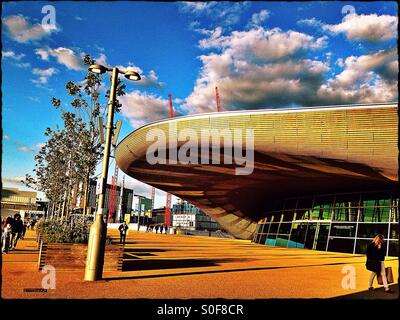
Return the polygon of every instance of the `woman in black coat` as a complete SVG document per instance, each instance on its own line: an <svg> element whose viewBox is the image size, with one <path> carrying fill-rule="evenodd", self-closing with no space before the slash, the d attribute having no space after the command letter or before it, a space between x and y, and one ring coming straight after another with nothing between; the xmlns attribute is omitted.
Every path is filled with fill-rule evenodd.
<svg viewBox="0 0 400 320"><path fill-rule="evenodd" d="M373 285L374 277L381 273L383 282L386 293L392 293L392 290L388 286L386 275L384 262L385 256L384 248L382 247L384 240L384 235L378 234L367 247L367 259L366 266L367 270L372 272L369 279L369 290L374 290Z"/></svg>

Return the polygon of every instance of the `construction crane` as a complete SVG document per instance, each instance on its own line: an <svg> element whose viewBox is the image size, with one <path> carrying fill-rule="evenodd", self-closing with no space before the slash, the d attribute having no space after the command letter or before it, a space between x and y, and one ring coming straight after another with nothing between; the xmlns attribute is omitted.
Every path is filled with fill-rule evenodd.
<svg viewBox="0 0 400 320"><path fill-rule="evenodd" d="M115 168L114 175L112 178L112 183L110 193L109 203L110 203L108 219L108 223L110 223L113 219L114 212L115 206L115 198L117 186L118 178L118 171L119 169L116 162L115 163ZM115 148L122 123L122 120L118 120L115 129L114 135L111 143L114 147ZM100 125L100 121L98 126L102 127L102 123L101 126Z"/></svg>
<svg viewBox="0 0 400 320"><path fill-rule="evenodd" d="M109 203L110 203L109 209L108 222L109 223L112 221L114 213L115 205L115 196L117 187L118 175L118 167L116 163L115 164L115 168L114 175L112 178L112 183L110 193L110 199Z"/></svg>
<svg viewBox="0 0 400 320"><path fill-rule="evenodd" d="M155 187L152 187L151 196L151 207L152 211L154 209L155 199Z"/></svg>
<svg viewBox="0 0 400 320"><path fill-rule="evenodd" d="M165 215L164 224L169 227L170 225L170 220L171 202L171 194L169 193L167 193L166 198L166 204ZM170 118L173 118L174 116L174 111L172 101L172 94L170 94L168 95L169 99L169 102Z"/></svg>
<svg viewBox="0 0 400 320"><path fill-rule="evenodd" d="M124 186L125 176L123 176L121 189L120 193L119 206L118 204L117 214L116 219L117 217L117 222L121 222L123 217L122 216L122 211L123 199L124 193L123 195L124 190Z"/></svg>
<svg viewBox="0 0 400 320"><path fill-rule="evenodd" d="M220 112L221 111L220 98L219 92L218 90L218 86L215 87L216 97L216 104L217 112Z"/></svg>

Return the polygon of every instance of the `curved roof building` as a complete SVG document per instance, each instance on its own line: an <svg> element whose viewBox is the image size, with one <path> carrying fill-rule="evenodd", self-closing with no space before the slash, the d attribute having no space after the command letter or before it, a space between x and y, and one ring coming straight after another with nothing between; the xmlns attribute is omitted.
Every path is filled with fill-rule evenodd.
<svg viewBox="0 0 400 320"><path fill-rule="evenodd" d="M212 113L174 118L149 124L137 129L120 142L116 149L116 160L118 165L126 174L150 185L168 192L188 201L197 206L229 232L238 238L250 239L254 236L258 222L273 212L282 207L286 198L306 197L318 194L327 194L384 190L395 190L398 186L398 106L394 104L355 105L305 108L273 109ZM237 168L244 166L236 163L214 164L202 161L203 155L199 146L197 163L186 164L169 162L150 165L146 158L146 153L154 142L148 139L150 133L156 129L165 133L166 143L176 143L178 151L184 146L186 141L177 141L180 133L189 128L195 134L199 145L209 143L210 137L201 135L203 129L240 130L243 134L241 138L233 138L235 143L243 142L243 147L246 138L254 138L254 168L250 175L237 175ZM219 149L207 148L210 158L217 153L218 157L224 155L222 137L217 137L221 144Z"/></svg>

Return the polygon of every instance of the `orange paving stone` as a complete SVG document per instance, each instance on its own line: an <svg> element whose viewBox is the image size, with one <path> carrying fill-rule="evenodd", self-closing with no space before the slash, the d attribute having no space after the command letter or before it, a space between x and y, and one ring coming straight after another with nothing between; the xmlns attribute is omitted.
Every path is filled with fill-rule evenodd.
<svg viewBox="0 0 400 320"><path fill-rule="evenodd" d="M19 242L17 249L2 257L2 297L7 299L12 298L133 298L176 298L180 299L201 298L255 299L260 298L333 298L337 297L373 299L377 298L394 299L398 297L398 258L386 258L386 265L393 268L395 283L391 286L395 293L391 295L384 293L381 285L376 292L367 292L369 273L365 268L365 256L298 249L272 248L242 240L176 235L141 233L130 231L125 248L123 270L104 272L104 279L96 282L87 282L83 280L84 270L70 271L56 269L56 288L43 292L23 292L27 288L40 288L44 274L38 271L37 266L38 253L33 231L28 231L26 239ZM356 273L355 289L343 289L342 284L344 266L353 266ZM109 230L110 236L117 237L117 230Z"/></svg>

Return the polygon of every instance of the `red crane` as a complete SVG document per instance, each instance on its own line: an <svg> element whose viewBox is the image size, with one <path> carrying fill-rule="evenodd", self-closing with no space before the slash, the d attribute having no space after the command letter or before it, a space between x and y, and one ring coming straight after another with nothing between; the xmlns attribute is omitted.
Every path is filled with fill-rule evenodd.
<svg viewBox="0 0 400 320"><path fill-rule="evenodd" d="M218 86L215 87L216 95L216 102L217 112L220 112L221 110L220 102L220 98L218 88Z"/></svg>
<svg viewBox="0 0 400 320"><path fill-rule="evenodd" d="M152 187L151 196L151 209L154 209L155 199L155 189L156 188Z"/></svg>
<svg viewBox="0 0 400 320"><path fill-rule="evenodd" d="M171 204L171 194L169 193L167 193L166 198L166 206L164 224L167 225L169 228L170 224L170 220ZM168 95L169 99L169 102L170 118L173 118L174 116L174 111L172 101L172 95L170 94Z"/></svg>
<svg viewBox="0 0 400 320"><path fill-rule="evenodd" d="M110 202L108 219L108 223L110 223L112 221L114 213L115 205L115 196L117 187L118 175L118 167L116 163L115 164L115 170L114 175L112 178L112 183L110 193Z"/></svg>

